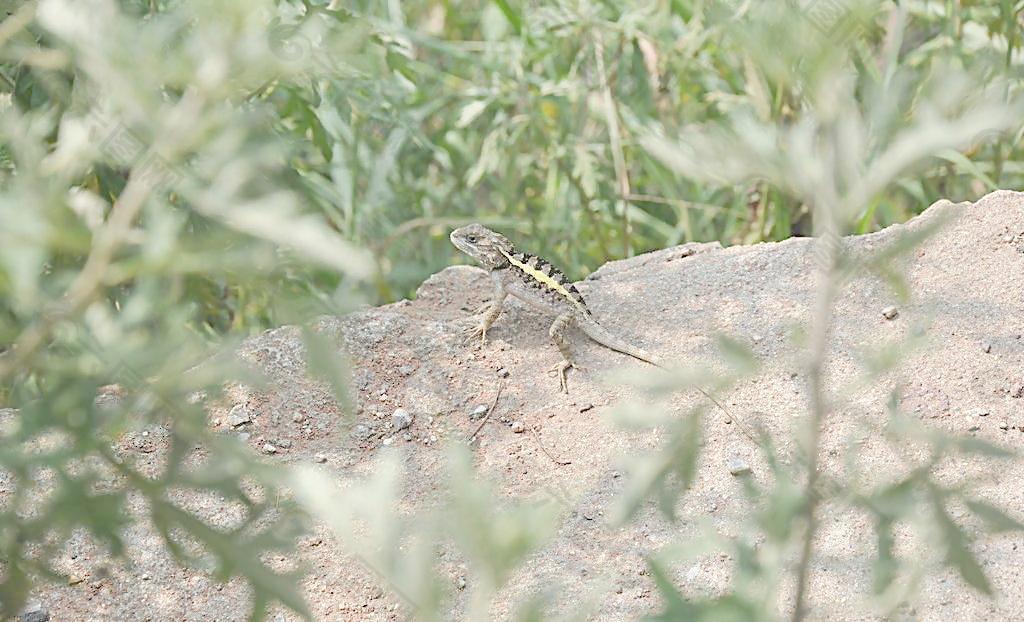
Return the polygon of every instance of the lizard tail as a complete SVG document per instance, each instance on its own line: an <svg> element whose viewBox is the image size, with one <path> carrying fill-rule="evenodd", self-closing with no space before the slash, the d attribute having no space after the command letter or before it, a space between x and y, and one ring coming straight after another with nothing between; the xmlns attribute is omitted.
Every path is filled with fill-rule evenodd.
<svg viewBox="0 0 1024 622"><path fill-rule="evenodd" d="M664 363L645 350L629 343L609 331L591 318L580 323L580 327L587 336L605 347L648 363L662 369L668 369ZM701 387L695 386L694 388L703 395L723 412L729 422L735 419L724 405L710 393Z"/></svg>
<svg viewBox="0 0 1024 622"><path fill-rule="evenodd" d="M629 343L609 331L592 319L588 319L580 323L580 327L586 335L598 343L612 350L622 353L660 368L666 369L665 365L650 353L643 349Z"/></svg>

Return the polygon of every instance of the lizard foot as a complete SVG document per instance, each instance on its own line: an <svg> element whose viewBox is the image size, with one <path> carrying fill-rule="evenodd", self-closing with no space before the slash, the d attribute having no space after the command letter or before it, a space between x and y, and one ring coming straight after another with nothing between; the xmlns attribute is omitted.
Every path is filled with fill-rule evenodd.
<svg viewBox="0 0 1024 622"><path fill-rule="evenodd" d="M568 360L562 360L547 371L549 375L554 373L558 375L560 383L560 391L563 393L568 394L568 390L566 376L566 372L570 367L582 372L586 372L586 368Z"/></svg>
<svg viewBox="0 0 1024 622"><path fill-rule="evenodd" d="M463 333L467 336L468 340L472 340L479 339L481 344L481 345L486 344L487 340L486 334L489 327L481 320L477 320L471 325L463 329Z"/></svg>

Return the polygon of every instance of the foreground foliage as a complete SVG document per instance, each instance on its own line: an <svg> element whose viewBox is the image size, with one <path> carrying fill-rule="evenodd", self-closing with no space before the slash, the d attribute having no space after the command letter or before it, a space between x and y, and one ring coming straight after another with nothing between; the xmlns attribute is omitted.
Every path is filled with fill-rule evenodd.
<svg viewBox="0 0 1024 622"><path fill-rule="evenodd" d="M740 563L732 590L717 601L694 602L676 592L662 558L650 555L669 619L803 617L816 516L822 504L841 500L876 517L876 591L889 608L905 599L912 572L893 556L893 525L912 516L931 521L948 561L971 586L992 590L947 504L960 501L994 530L1021 528L1000 510L932 478L932 466L951 455L1002 450L917 428L893 411L891 441L928 447L931 461L873 490L818 479L818 430L841 399L821 379L833 302L850 276L872 270L909 295L890 259L921 241L910 238L866 261L847 257L839 237L905 219L941 196L959 200L1022 182L1021 2L860 4L831 3L671 2L468 2L456 10L445 2L98 1L5 3L0 62L0 405L10 407L0 418L0 603L6 616L18 611L33 581L57 577L51 558L74 530L84 528L117 555L124 553L123 526L144 514L180 561L250 582L255 596L252 618L261 618L274 600L305 614L296 571L278 575L264 564L266 552L290 551L307 513L324 520L425 619L441 618L447 603L434 574L432 555L439 541L452 540L475 569L470 611L479 618L515 567L557 527L558 505L496 504L457 451L451 456L450 500L426 521L399 521L387 513L400 489L397 465L383 462L374 479L337 496L317 472L268 470L245 449L209 432L204 408L231 381L259 382L232 363L232 345L253 331L400 295L455 256L445 237L451 225L477 220L515 230L579 276L610 258L693 239L747 242L813 232L819 239L820 300L808 324L809 434L794 451L787 439L761 438L775 480L762 490L749 481L750 534L771 544L754 550L746 539L728 543ZM695 471L702 419L695 414L667 427L665 450L640 458L619 510L623 521L653 499L669 514ZM143 472L117 448L125 432L164 425L172 446L160 473ZM181 491L217 494L246 510L229 530L215 530L181 505ZM307 330L309 360L345 404L344 362ZM714 380L720 391L755 366L729 346L737 375ZM282 486L294 491L301 508L276 502ZM345 539L357 525L370 530L358 544ZM541 617L540 600L523 605L524 616ZM113 385L120 400L96 400Z"/></svg>

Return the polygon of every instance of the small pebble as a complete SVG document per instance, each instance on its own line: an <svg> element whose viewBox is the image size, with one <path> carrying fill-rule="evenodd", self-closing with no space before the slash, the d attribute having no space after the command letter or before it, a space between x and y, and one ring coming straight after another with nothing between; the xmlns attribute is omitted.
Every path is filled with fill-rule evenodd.
<svg viewBox="0 0 1024 622"><path fill-rule="evenodd" d="M983 352L987 353L991 353L992 348L992 344L988 342L983 342L982 347Z"/></svg>
<svg viewBox="0 0 1024 622"><path fill-rule="evenodd" d="M457 580L457 586L459 590L464 590L467 584L466 580L464 576L460 576Z"/></svg>
<svg viewBox="0 0 1024 622"><path fill-rule="evenodd" d="M23 608L19 618L19 622L48 622L50 618L49 612L44 608L40 602L36 601L31 601Z"/></svg>
<svg viewBox="0 0 1024 622"><path fill-rule="evenodd" d="M82 583L85 579L77 575L71 574L68 578L68 585L76 585Z"/></svg>
<svg viewBox="0 0 1024 622"><path fill-rule="evenodd" d="M733 455L728 461L727 466L730 473L734 476L739 476L749 474L751 473L751 468L747 462L741 458Z"/></svg>
<svg viewBox="0 0 1024 622"><path fill-rule="evenodd" d="M245 404L236 404L230 411L228 415L228 424L233 427L237 427L244 424L252 421L251 415L247 409Z"/></svg>
<svg viewBox="0 0 1024 622"><path fill-rule="evenodd" d="M896 306L888 306L882 310L882 314L885 319L890 320L894 319L900 314Z"/></svg>
<svg viewBox="0 0 1024 622"><path fill-rule="evenodd" d="M513 433L523 433L526 429L524 424L520 421L516 421L511 424L511 429Z"/></svg>
<svg viewBox="0 0 1024 622"><path fill-rule="evenodd" d="M393 442L394 441L394 437L387 437L382 440L382 445L386 446L390 446Z"/></svg>
<svg viewBox="0 0 1024 622"><path fill-rule="evenodd" d="M287 449L292 447L292 441L288 439L279 439L276 443L278 447L282 448Z"/></svg>
<svg viewBox="0 0 1024 622"><path fill-rule="evenodd" d="M488 412L488 408L485 404L480 404L475 407L471 412L470 417L473 419L477 419L483 417Z"/></svg>
<svg viewBox="0 0 1024 622"><path fill-rule="evenodd" d="M579 412L581 413L586 412L593 409L595 406L591 403L587 403L580 407Z"/></svg>
<svg viewBox="0 0 1024 622"><path fill-rule="evenodd" d="M499 378L508 378L510 374L509 370L505 368L501 368L496 371Z"/></svg>
<svg viewBox="0 0 1024 622"><path fill-rule="evenodd" d="M296 423L301 423L304 419L304 415L300 413L295 413L292 417L292 421Z"/></svg>
<svg viewBox="0 0 1024 622"><path fill-rule="evenodd" d="M408 428L411 424L413 420L413 415L403 408L397 408L392 415L392 426L394 430L399 431Z"/></svg>
<svg viewBox="0 0 1024 622"><path fill-rule="evenodd" d="M975 432L980 430L981 429L980 426L975 425L968 427L968 432Z"/></svg>
<svg viewBox="0 0 1024 622"><path fill-rule="evenodd" d="M403 436L403 440L407 442L412 441L413 437L412 434L407 432Z"/></svg>
<svg viewBox="0 0 1024 622"><path fill-rule="evenodd" d="M429 441L432 443L436 443L437 441L437 436L433 434L431 434L429 438Z"/></svg>
<svg viewBox="0 0 1024 622"><path fill-rule="evenodd" d="M262 447L263 451L268 454L274 454L277 452L277 448L273 444L269 443L265 443Z"/></svg>
<svg viewBox="0 0 1024 622"><path fill-rule="evenodd" d="M362 424L357 424L353 430L353 434L357 439L362 440L367 440L371 435L371 431L368 425Z"/></svg>
<svg viewBox="0 0 1024 622"><path fill-rule="evenodd" d="M317 453L314 457L314 461L318 463L325 463L327 460L327 456L321 453Z"/></svg>

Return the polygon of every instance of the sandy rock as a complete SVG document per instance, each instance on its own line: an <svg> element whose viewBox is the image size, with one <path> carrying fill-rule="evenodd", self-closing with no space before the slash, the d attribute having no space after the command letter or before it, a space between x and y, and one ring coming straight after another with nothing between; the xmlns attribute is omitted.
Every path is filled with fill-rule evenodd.
<svg viewBox="0 0 1024 622"><path fill-rule="evenodd" d="M503 499L533 500L546 491L566 491L567 517L583 508L606 514L633 475L623 459L660 450L665 437L655 431L624 430L603 414L620 402L643 403L643 393L601 379L617 373L650 374L650 367L579 338L573 344L584 370L569 371L569 397L559 394L557 380L544 372L561 358L546 333L552 319L510 298L484 345L466 343L459 323L492 295L488 274L472 266L452 266L425 280L413 300L319 320L315 329L344 348L353 368L353 412L342 412L328 386L306 376L301 333L296 327L275 328L245 342L238 353L272 380L273 388L251 393L246 412L258 439L297 438L299 422L273 423L267 412L306 414L289 460L331 462L320 469L340 481L365 480L373 466L397 403L416 404L416 412L437 414L435 422L401 445L405 474L401 512L436 508L444 493L444 444L464 441L480 426L473 449L475 466ZM723 534L733 534L752 508L734 478L722 476L732 456L760 465L760 448L741 433L739 422L764 427L784 456L798 456L796 437L807 411L806 378L792 375L802 347L799 338L814 305L814 242L800 238L751 246L685 245L606 264L578 286L598 320L668 361L718 374L727 367L715 355L714 338L718 332L753 345L762 369L720 397L737 420L729 425L714 407L703 417L702 453L694 483L678 502L676 524L662 519L651 502L634 521L610 531L596 521L567 520L543 547L512 573L488 612L495 619L511 619L518 604L555 585L545 610L553 618L570 617L588 596L623 580L623 593L597 599L593 619L629 620L657 613L660 599L642 562L645 554L696 532L692 527L710 519ZM895 298L887 283L871 275L856 276L845 286L835 306L826 375L831 387L859 387L839 402L822 429L822 465L829 476L842 476L844 451L855 447L865 487L882 481L907 457L893 450L883 435L893 394L900 410L925 426L988 441L1024 451L1021 321L1024 311L1017 275L1024 275L1024 254L1006 232L1024 232L1024 194L1002 191L971 204L938 203L910 223L844 240L850 253L861 256L883 248L941 213L952 220L914 251L891 264L906 277L911 293L888 322L882 312ZM160 547L152 529L128 529L128 549L142 552L132 573L116 573L86 600L86 586L48 586L40 591L54 620L139 619L139 602L146 602L148 619L185 619L185 611L249 611L248 591L238 582L189 586ZM863 619L861 596L871 594L875 541L871 518L843 507L824 506L811 578L809 619ZM967 525L997 600L990 600L944 570L926 575L914 605L914 619L1024 619L1023 542L1018 534L986 535ZM376 577L325 537L323 546L303 547L297 561L317 570L305 591L314 619L387 619L391 598L368 599ZM939 475L947 485L971 475L971 492L1022 519L1024 462L975 457L950 466ZM875 386L857 386L865 356L913 337L925 339ZM722 594L734 573L733 559L711 556L682 588L686 595ZM231 511L210 499L194 501L223 529L231 525ZM448 617L463 620L473 588L453 591ZM705 399L693 390L673 395L673 412L684 413ZM933 555L901 531L895 549L907 557ZM465 573L464 560L451 552L442 562L453 579ZM530 421L531 435L510 434L501 422ZM488 424L479 426L501 384L503 388ZM692 565L671 570L681 583ZM378 399L386 385L391 409ZM138 459L158 461L160 451ZM415 361L414 373L400 367Z"/></svg>

